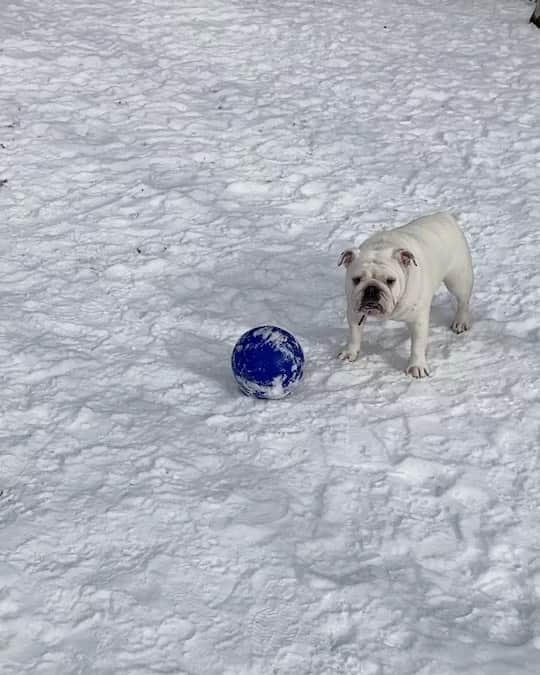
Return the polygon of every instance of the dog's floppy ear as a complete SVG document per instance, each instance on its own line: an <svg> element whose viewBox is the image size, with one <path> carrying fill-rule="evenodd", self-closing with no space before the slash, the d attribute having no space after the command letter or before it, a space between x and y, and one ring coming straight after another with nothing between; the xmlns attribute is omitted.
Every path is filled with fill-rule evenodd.
<svg viewBox="0 0 540 675"><path fill-rule="evenodd" d="M417 262L413 253L408 250L404 249L397 249L394 253L394 257L405 267L411 266L411 263L418 267Z"/></svg>
<svg viewBox="0 0 540 675"><path fill-rule="evenodd" d="M348 267L356 256L355 250L348 249L342 252L338 263L338 267L344 264L346 268Z"/></svg>

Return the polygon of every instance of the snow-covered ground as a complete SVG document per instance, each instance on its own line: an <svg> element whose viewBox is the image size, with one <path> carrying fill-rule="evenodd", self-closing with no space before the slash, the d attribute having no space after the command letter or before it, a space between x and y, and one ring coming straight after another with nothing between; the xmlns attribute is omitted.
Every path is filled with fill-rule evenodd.
<svg viewBox="0 0 540 675"><path fill-rule="evenodd" d="M0 5L0 172L1 240L0 671L5 675L537 675L540 671L540 264L540 31L528 22L532 5L524 0L402 0L95 0L7 0ZM448 330L453 308L444 292L435 298L430 353L433 377L420 383L404 376L408 340L403 324L368 325L364 358L346 366L334 358L345 336L343 273L336 266L341 249L380 228L440 209L457 211L471 245L477 273L471 333L457 337ZM260 402L239 395L229 369L230 350L242 331L262 323L279 324L299 337L307 356L304 384L288 401Z"/></svg>

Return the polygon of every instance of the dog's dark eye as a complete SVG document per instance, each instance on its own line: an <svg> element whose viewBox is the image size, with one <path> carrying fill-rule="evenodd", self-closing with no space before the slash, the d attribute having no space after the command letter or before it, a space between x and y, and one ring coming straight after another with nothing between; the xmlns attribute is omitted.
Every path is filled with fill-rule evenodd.
<svg viewBox="0 0 540 675"><path fill-rule="evenodd" d="M394 278L388 278L387 277L386 282L389 287L393 285L395 283L396 279Z"/></svg>
<svg viewBox="0 0 540 675"><path fill-rule="evenodd" d="M361 282L362 278L361 276L356 276L358 277L353 277L352 280L353 285L357 285Z"/></svg>

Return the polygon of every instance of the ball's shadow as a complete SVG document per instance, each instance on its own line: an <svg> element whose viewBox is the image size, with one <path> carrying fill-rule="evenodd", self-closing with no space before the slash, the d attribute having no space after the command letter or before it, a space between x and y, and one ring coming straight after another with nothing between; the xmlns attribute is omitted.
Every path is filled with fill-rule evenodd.
<svg viewBox="0 0 540 675"><path fill-rule="evenodd" d="M179 355L173 346L169 346L169 351L173 359L181 367L198 376L201 382L212 381L227 394L237 393L237 386L231 371L231 355L233 346L224 341L200 334L196 335L184 332L182 336L183 349Z"/></svg>

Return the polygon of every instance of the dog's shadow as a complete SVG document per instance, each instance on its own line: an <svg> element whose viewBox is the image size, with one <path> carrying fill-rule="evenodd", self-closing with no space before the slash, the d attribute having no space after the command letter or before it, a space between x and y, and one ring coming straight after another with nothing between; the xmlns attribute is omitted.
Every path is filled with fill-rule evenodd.
<svg viewBox="0 0 540 675"><path fill-rule="evenodd" d="M406 370L410 353L410 335L408 327L403 322L383 321L373 320L366 325L362 339L361 356L382 360L390 368L401 370ZM435 298L431 309L430 324L430 334L428 340L428 349L434 329L442 335L446 329L451 336L450 327L453 315L452 302L442 296ZM342 334L343 345L346 340L346 334Z"/></svg>
<svg viewBox="0 0 540 675"><path fill-rule="evenodd" d="M208 320L197 325L195 316L189 324L178 328L175 335L170 335L168 349L171 359L181 371L190 372L202 384L228 395L236 391L236 384L231 372L231 354L234 346L235 328L237 321L247 326L265 323L281 325L305 340L307 348L313 347L315 361L325 353L335 357L346 341L347 326L343 321L346 309L343 294L338 292L342 285L342 277L332 265L329 254L321 251L312 261L312 282L307 286L304 277L299 276L292 259L279 255L266 261L264 269L260 267L258 258L247 259L241 282L237 268L224 270L218 280L224 287L238 289L231 302L231 313L224 317L221 306L207 307ZM389 368L401 370L406 368L410 351L410 338L407 326L401 322L370 320L365 327L362 343L362 354L369 359L383 361ZM430 337L435 329L440 334L443 327L448 330L453 316L452 300L441 290L433 299L430 326ZM244 287L244 278L250 279L249 287ZM252 294L254 298L251 306L246 307ZM278 289L272 286L280 280Z"/></svg>
<svg viewBox="0 0 540 675"><path fill-rule="evenodd" d="M379 338L375 331L370 334L365 335L362 344L361 354L360 358L364 357L382 360L388 367L394 370L405 370L408 361L407 350L410 339L406 327L400 326L394 333L391 340L387 339L383 343ZM376 331L382 327L376 327Z"/></svg>
<svg viewBox="0 0 540 675"><path fill-rule="evenodd" d="M434 298L431 309L430 322L430 328L447 328L449 331L454 316L456 307L454 301L441 293L440 295L436 295Z"/></svg>

